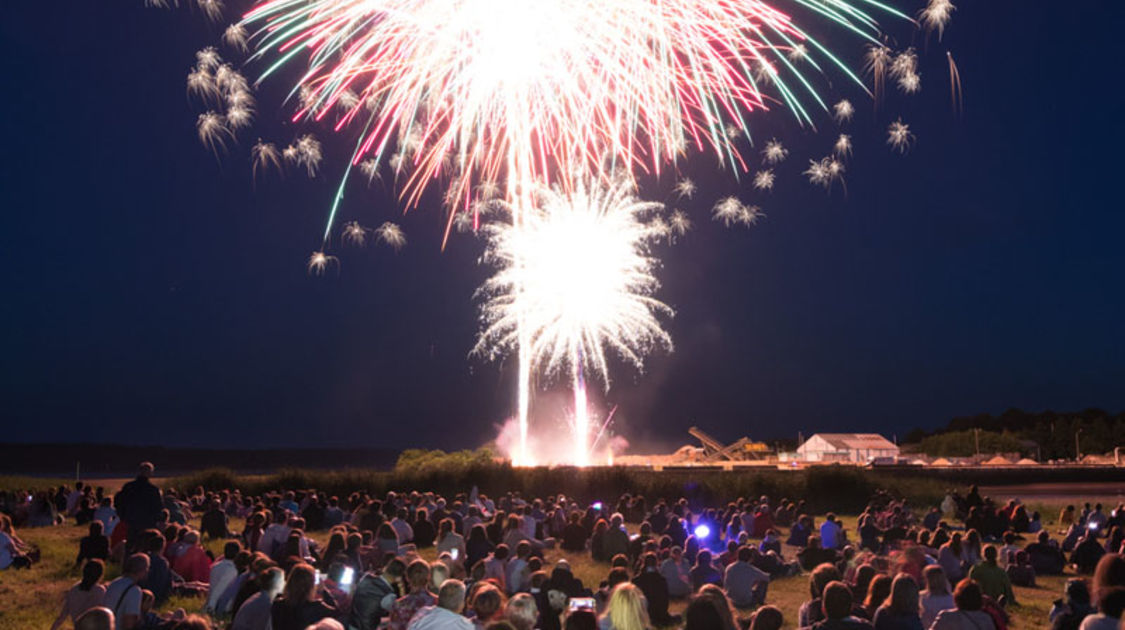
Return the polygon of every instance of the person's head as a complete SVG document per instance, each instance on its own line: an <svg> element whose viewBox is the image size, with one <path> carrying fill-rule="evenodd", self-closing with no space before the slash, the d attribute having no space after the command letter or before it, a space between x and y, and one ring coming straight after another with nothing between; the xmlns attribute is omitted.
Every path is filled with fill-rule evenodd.
<svg viewBox="0 0 1125 630"><path fill-rule="evenodd" d="M1090 606L1092 601L1087 581L1078 577L1067 580L1064 590L1066 601L1072 605L1085 606Z"/></svg>
<svg viewBox="0 0 1125 630"><path fill-rule="evenodd" d="M617 585L629 581L630 577L627 569L623 567L613 567L609 573L607 579L607 586L611 589Z"/></svg>
<svg viewBox="0 0 1125 630"><path fill-rule="evenodd" d="M125 560L122 567L122 575L130 578L137 582L141 581L147 576L150 566L150 559L145 553L134 553Z"/></svg>
<svg viewBox="0 0 1125 630"><path fill-rule="evenodd" d="M810 590L811 599L818 599L822 597L823 590L830 582L842 579L836 566L830 563L822 563L815 568L809 578Z"/></svg>
<svg viewBox="0 0 1125 630"><path fill-rule="evenodd" d="M983 556L984 560L990 563L996 563L998 555L998 549L993 545L989 544L984 547L983 552Z"/></svg>
<svg viewBox="0 0 1125 630"><path fill-rule="evenodd" d="M598 626L597 618L593 610L586 609L578 609L568 613L564 626L564 630L597 630Z"/></svg>
<svg viewBox="0 0 1125 630"><path fill-rule="evenodd" d="M1114 619L1120 619L1125 608L1125 587L1113 587L1101 592L1099 596L1098 611Z"/></svg>
<svg viewBox="0 0 1125 630"><path fill-rule="evenodd" d="M873 611L885 601L890 594L892 584L892 580L889 576L882 574L878 574L872 579L868 587L868 592L864 604L868 610Z"/></svg>
<svg viewBox="0 0 1125 630"><path fill-rule="evenodd" d="M429 565L425 560L417 559L408 564L406 574L406 578L411 592L417 592L425 589L430 579L431 570Z"/></svg>
<svg viewBox="0 0 1125 630"><path fill-rule="evenodd" d="M723 628L723 619L713 602L707 598L696 595L689 603L684 613L684 630L711 630Z"/></svg>
<svg viewBox="0 0 1125 630"><path fill-rule="evenodd" d="M140 464L138 472L138 477L146 479L151 478L154 472L154 465L150 462L145 461Z"/></svg>
<svg viewBox="0 0 1125 630"><path fill-rule="evenodd" d="M80 615L75 620L75 630L115 630L115 620L113 612L108 608L99 606L87 610Z"/></svg>
<svg viewBox="0 0 1125 630"><path fill-rule="evenodd" d="M445 582L450 578L450 569L444 562L436 562L431 565L431 577L430 581L433 589L440 589Z"/></svg>
<svg viewBox="0 0 1125 630"><path fill-rule="evenodd" d="M506 544L502 543L494 548L493 554L495 559L503 561L507 559L509 555L509 548Z"/></svg>
<svg viewBox="0 0 1125 630"><path fill-rule="evenodd" d="M271 599L280 594L285 585L284 575L281 569L277 567L271 567L259 573L256 578L260 591Z"/></svg>
<svg viewBox="0 0 1125 630"><path fill-rule="evenodd" d="M975 581L969 578L964 578L957 584L953 595L955 604L958 610L967 611L971 611L980 610L983 605L983 593L979 584Z"/></svg>
<svg viewBox="0 0 1125 630"><path fill-rule="evenodd" d="M852 593L845 583L835 580L826 585L822 597L822 610L826 618L832 620L840 620L850 615L853 603Z"/></svg>
<svg viewBox="0 0 1125 630"><path fill-rule="evenodd" d="M96 520L90 522L89 527L89 536L95 537L102 536L104 531L104 527L103 522Z"/></svg>
<svg viewBox="0 0 1125 630"><path fill-rule="evenodd" d="M307 627L305 630L346 630L345 626L337 620L329 617L326 617Z"/></svg>
<svg viewBox="0 0 1125 630"><path fill-rule="evenodd" d="M309 564L301 562L294 565L289 571L284 590L286 601L292 605L296 605L312 600L315 594L316 580L315 569Z"/></svg>
<svg viewBox="0 0 1125 630"><path fill-rule="evenodd" d="M538 610L535 598L526 593L519 593L512 597L509 601L505 609L505 617L519 630L532 630L536 623L538 616Z"/></svg>
<svg viewBox="0 0 1125 630"><path fill-rule="evenodd" d="M83 565L83 576L79 586L80 590L88 591L100 581L104 574L104 562L100 559L90 559Z"/></svg>
<svg viewBox="0 0 1125 630"><path fill-rule="evenodd" d="M223 555L225 559L233 561L239 554L242 550L241 544L237 541L227 541L224 545Z"/></svg>
<svg viewBox="0 0 1125 630"><path fill-rule="evenodd" d="M783 624L783 615L780 609L775 606L767 605L758 609L753 615L750 623L749 630L780 630Z"/></svg>
<svg viewBox="0 0 1125 630"><path fill-rule="evenodd" d="M465 602L466 588L462 581L455 579L448 579L443 582L438 592L437 605L442 608L459 614L464 610Z"/></svg>
<svg viewBox="0 0 1125 630"><path fill-rule="evenodd" d="M1092 580L1094 595L1099 602L1102 598L1102 593L1116 587L1125 587L1125 558L1117 553L1103 555L1096 566Z"/></svg>
<svg viewBox="0 0 1125 630"><path fill-rule="evenodd" d="M748 563L753 559L753 551L751 547L744 545L739 547L737 551L737 557L738 561Z"/></svg>
<svg viewBox="0 0 1125 630"><path fill-rule="evenodd" d="M894 578L890 595L887 599L885 605L895 612L901 614L917 613L919 609L919 592L917 582L910 576L904 573L900 573Z"/></svg>
<svg viewBox="0 0 1125 630"><path fill-rule="evenodd" d="M472 600L472 608L476 618L481 622L485 623L494 619L501 615L504 609L504 596L496 586L488 583L483 583L476 591Z"/></svg>
<svg viewBox="0 0 1125 630"><path fill-rule="evenodd" d="M950 586L946 575L943 569L940 565L930 565L924 569L923 574L926 585L926 590L930 593L936 595L944 595L949 594Z"/></svg>
<svg viewBox="0 0 1125 630"><path fill-rule="evenodd" d="M404 576L407 568L405 563L402 559L394 558L385 564L382 571L382 575L388 582L393 583L400 581Z"/></svg>
<svg viewBox="0 0 1125 630"><path fill-rule="evenodd" d="M658 558L654 552L647 552L642 555L642 566L644 570L649 571L656 570L658 566Z"/></svg>
<svg viewBox="0 0 1125 630"><path fill-rule="evenodd" d="M646 607L640 589L628 582L616 585L610 595L605 615L610 619L611 625L615 630L644 630L648 627L649 623Z"/></svg>

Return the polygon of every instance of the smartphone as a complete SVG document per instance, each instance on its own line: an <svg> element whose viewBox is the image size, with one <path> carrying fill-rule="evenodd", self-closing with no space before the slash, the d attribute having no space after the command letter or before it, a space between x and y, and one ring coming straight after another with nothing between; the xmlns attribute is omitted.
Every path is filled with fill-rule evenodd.
<svg viewBox="0 0 1125 630"><path fill-rule="evenodd" d="M590 597L578 597L569 599L569 611L586 610L596 610L596 603L594 598Z"/></svg>
<svg viewBox="0 0 1125 630"><path fill-rule="evenodd" d="M355 571L353 567L344 567L340 580L340 585L343 591L349 593L352 591L354 581Z"/></svg>

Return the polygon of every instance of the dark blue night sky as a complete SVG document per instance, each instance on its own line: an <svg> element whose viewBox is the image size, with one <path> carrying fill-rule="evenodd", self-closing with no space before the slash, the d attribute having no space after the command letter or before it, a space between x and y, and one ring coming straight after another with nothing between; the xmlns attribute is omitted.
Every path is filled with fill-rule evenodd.
<svg viewBox="0 0 1125 630"><path fill-rule="evenodd" d="M5 88L0 103L3 146L0 276L3 281L0 405L4 441L86 441L231 447L325 445L464 447L482 444L514 406L513 367L468 358L477 326L471 294L487 272L477 265L480 242L463 236L441 252L442 217L433 198L403 218L390 187L350 185L343 214L368 225L400 220L411 242L404 250L336 248L342 272L318 278L305 274L351 139L320 133L330 157L316 181L296 175L251 186L248 152L256 133L284 145L297 131L282 119L280 82L264 87L259 123L220 162L199 146L183 81L197 48L217 40L220 30L189 11L146 10L141 0L55 4L10 3L0 27ZM771 196L742 195L769 215L751 230L725 229L707 219L712 201L740 190L730 172L697 155L682 167L702 188L689 209L698 227L674 247L662 249L661 297L678 311L669 326L677 349L653 357L642 376L622 367L604 401L619 405L620 430L638 444L673 446L687 441L686 428L696 423L723 438L776 438L822 430L903 433L917 426L932 428L958 415L1021 409L1125 408L1125 307L1121 156L1125 139L1120 43L1123 3L1091 2L1080 11L1034 2L962 0L943 42L921 47L923 93L906 99L892 92L877 113L852 87L840 92L859 104L846 192L813 188L799 175L808 159L826 154L836 131L825 115L820 135L796 129L782 110L751 119L754 138L783 137L792 153ZM903 158L884 145L884 127L899 114L912 125L918 144ZM951 114L944 50L953 50L964 80L965 115ZM644 182L643 197L670 200L674 177ZM858 59L857 41L834 38L834 47Z"/></svg>

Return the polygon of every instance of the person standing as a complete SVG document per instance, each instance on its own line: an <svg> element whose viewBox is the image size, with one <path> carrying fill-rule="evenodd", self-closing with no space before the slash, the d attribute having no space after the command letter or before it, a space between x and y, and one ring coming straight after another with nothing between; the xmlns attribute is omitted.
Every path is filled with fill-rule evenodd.
<svg viewBox="0 0 1125 630"><path fill-rule="evenodd" d="M126 527L127 547L129 551L134 551L141 538L141 534L147 529L155 527L163 508L161 492L150 480L155 468L150 462L143 462L140 466L136 479L125 484L121 491L115 496L117 515Z"/></svg>

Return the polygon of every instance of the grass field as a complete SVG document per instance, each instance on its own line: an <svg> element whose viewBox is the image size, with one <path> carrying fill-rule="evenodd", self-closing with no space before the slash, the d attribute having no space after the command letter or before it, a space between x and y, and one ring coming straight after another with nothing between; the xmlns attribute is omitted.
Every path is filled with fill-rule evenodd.
<svg viewBox="0 0 1125 630"><path fill-rule="evenodd" d="M0 573L0 630L48 629L58 612L63 594L79 577L79 570L74 564L79 539L85 534L85 528L68 525L50 528L22 529L17 533L27 542L38 545L43 559L29 571L7 571ZM1016 588L1019 605L1010 609L1014 628L1047 628L1047 614L1053 600L1060 596L1066 576L1040 578L1040 585L1034 589ZM770 584L768 601L783 611L787 628L795 627L798 608L807 597L807 576L796 576L777 580ZM588 555L565 554L576 575L588 586L596 587L608 572L608 566L593 562ZM165 606L165 611L181 607L190 612L198 612L202 605L201 599L174 599ZM111 565L107 567L107 581L119 575L119 567ZM211 541L206 544L215 553L221 553L222 541ZM553 549L546 554L550 564L564 555ZM1041 505L1044 514L1057 514L1057 506ZM844 517L845 527L854 532L854 517ZM685 605L681 602L673 607L674 612L679 612ZM795 549L786 549L786 557L792 557ZM322 532L312 535L324 543ZM232 529L241 529L241 523L232 523ZM432 550L423 557L432 559Z"/></svg>

